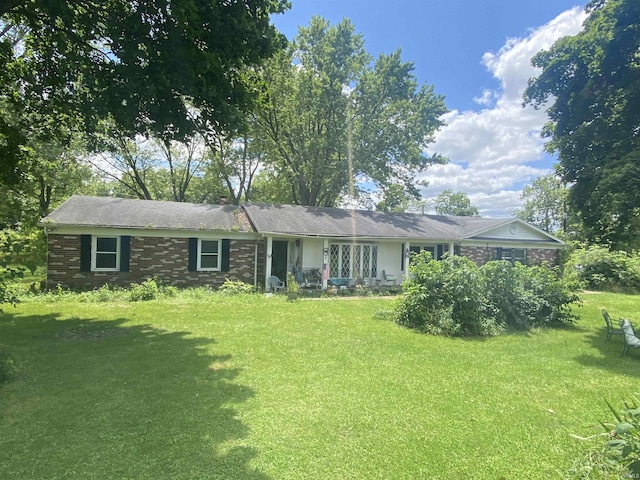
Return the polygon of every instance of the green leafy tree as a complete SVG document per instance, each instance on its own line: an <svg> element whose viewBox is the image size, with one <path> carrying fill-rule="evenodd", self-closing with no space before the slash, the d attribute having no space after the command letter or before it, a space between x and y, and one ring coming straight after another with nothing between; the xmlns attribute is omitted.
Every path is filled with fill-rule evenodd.
<svg viewBox="0 0 640 480"><path fill-rule="evenodd" d="M244 201L252 200L253 188L259 169L263 165L265 153L260 137L251 136L252 129L246 125L239 138L231 139L227 136L219 133L213 132L207 135L208 144L210 148L211 156L207 169L207 175L212 183L221 187L220 195L227 197L232 204L238 205ZM270 180L266 176L265 181Z"/></svg>
<svg viewBox="0 0 640 480"><path fill-rule="evenodd" d="M548 174L533 179L530 185L525 186L522 191L521 198L524 202L522 209L516 212L517 217L549 233L554 233L565 229L566 211L566 194L567 190L558 176L553 173Z"/></svg>
<svg viewBox="0 0 640 480"><path fill-rule="evenodd" d="M376 210L390 212L405 212L409 207L411 200L416 198L414 197L410 197L402 186L397 184L392 184L383 191L383 198L376 206Z"/></svg>
<svg viewBox="0 0 640 480"><path fill-rule="evenodd" d="M244 112L252 107L255 95L249 72L283 46L285 41L270 22L270 16L288 9L287 0L247 0L243 2L182 0L146 0L135 2L124 0L94 0L64 1L23 0L2 2L0 8L0 141L0 179L6 184L18 182L25 159L24 152L29 140L54 136L61 141L64 136L61 127L79 120L85 132L94 133L103 119L110 117L124 137L135 138L136 134L150 134L163 139L180 139L189 136L198 124L213 125L216 129L231 131L240 124ZM17 30L20 36L17 40L8 34Z"/></svg>
<svg viewBox="0 0 640 480"><path fill-rule="evenodd" d="M447 189L437 196L434 203L435 210L438 215L467 216L479 216L479 211L477 207L473 206L467 195L463 192L454 192L449 189Z"/></svg>
<svg viewBox="0 0 640 480"><path fill-rule="evenodd" d="M640 3L634 0L593 0L586 5L588 16L580 33L558 40L549 50L540 52L533 58L533 64L543 70L537 78L531 79L524 96L525 103L541 108L552 102L547 110L549 121L542 133L549 139L548 150L558 154L560 172L565 183L570 185L569 201L580 215L590 241L610 243L616 248L640 247L637 233L640 223L640 137L638 130L640 123L640 85L638 81L640 36Z"/></svg>
<svg viewBox="0 0 640 480"><path fill-rule="evenodd" d="M413 174L433 163L445 161L438 156L428 157L424 152L434 133L442 124L439 118L446 110L443 98L435 94L431 85L419 87L412 73L413 64L401 60L399 51L389 55L381 55L375 62L365 50L362 36L355 33L353 25L346 19L333 27L321 17L314 17L308 27L302 27L287 52L281 53L268 63L262 74L265 90L262 108L257 111L258 129L256 133L263 141L267 154L265 161L277 175L278 180L287 182L292 190L287 194L295 204L334 206L347 194L357 195L357 180L368 180L383 189L393 183L401 184L409 193L416 190Z"/></svg>
<svg viewBox="0 0 640 480"><path fill-rule="evenodd" d="M251 193L251 201L275 204L291 204L295 203L293 198L292 187L285 175L280 175L268 166L256 173Z"/></svg>

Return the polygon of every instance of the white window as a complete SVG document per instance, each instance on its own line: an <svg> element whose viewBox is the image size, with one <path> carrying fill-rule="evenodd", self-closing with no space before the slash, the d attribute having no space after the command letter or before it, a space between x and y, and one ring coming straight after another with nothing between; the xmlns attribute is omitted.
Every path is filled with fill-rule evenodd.
<svg viewBox="0 0 640 480"><path fill-rule="evenodd" d="M92 270L97 271L118 271L120 262L120 237L108 237L94 236L92 239Z"/></svg>
<svg viewBox="0 0 640 480"><path fill-rule="evenodd" d="M377 275L377 245L339 244L332 244L330 247L330 258L329 264L331 277L350 278L375 278Z"/></svg>
<svg viewBox="0 0 640 480"><path fill-rule="evenodd" d="M198 242L198 260L197 269L201 271L221 271L221 240L204 240L200 239Z"/></svg>
<svg viewBox="0 0 640 480"><path fill-rule="evenodd" d="M512 263L518 262L524 264L522 265L527 265L527 260L526 249L508 248L503 248L501 252L501 259L509 261Z"/></svg>

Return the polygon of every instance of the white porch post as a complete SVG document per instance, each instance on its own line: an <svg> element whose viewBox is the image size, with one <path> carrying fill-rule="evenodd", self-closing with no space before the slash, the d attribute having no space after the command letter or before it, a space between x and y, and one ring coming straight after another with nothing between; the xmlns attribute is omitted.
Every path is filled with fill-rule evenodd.
<svg viewBox="0 0 640 480"><path fill-rule="evenodd" d="M269 287L268 280L272 273L271 266L272 268L272 261L271 263L272 255L273 240L272 236L268 236L267 239L266 255L265 276L265 292L269 292Z"/></svg>
<svg viewBox="0 0 640 480"><path fill-rule="evenodd" d="M328 286L329 266L329 246L328 239L325 238L323 241L323 256L322 279L322 290L326 290Z"/></svg>
<svg viewBox="0 0 640 480"><path fill-rule="evenodd" d="M455 249L454 242L450 242L449 245L449 250L450 256L456 255L455 254Z"/></svg>
<svg viewBox="0 0 640 480"><path fill-rule="evenodd" d="M409 242L408 241L405 245L404 251L402 253L402 268L404 280L409 278L409 273L408 269L409 263L409 257L406 253L410 251L410 246L411 246Z"/></svg>

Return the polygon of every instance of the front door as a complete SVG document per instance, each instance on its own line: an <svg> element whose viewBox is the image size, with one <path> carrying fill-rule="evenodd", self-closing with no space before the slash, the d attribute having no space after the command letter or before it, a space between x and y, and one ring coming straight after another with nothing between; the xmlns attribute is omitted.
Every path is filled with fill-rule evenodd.
<svg viewBox="0 0 640 480"><path fill-rule="evenodd" d="M272 244L271 273L282 281L286 281L287 271L288 241L278 241L274 240Z"/></svg>

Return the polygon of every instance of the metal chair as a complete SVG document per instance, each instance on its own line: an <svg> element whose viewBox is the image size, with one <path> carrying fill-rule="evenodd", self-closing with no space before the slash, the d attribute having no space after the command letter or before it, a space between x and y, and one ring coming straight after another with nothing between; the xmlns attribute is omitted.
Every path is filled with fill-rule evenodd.
<svg viewBox="0 0 640 480"><path fill-rule="evenodd" d="M280 280L279 277L275 276L270 276L267 281L267 282L269 286L269 291L277 293L279 289L280 290L285 290L286 286L285 287L285 282Z"/></svg>
<svg viewBox="0 0 640 480"><path fill-rule="evenodd" d="M630 348L640 348L640 338L637 337L633 329L632 324L628 320L624 319L620 319L619 323L624 335L624 343L625 343L621 357L624 357Z"/></svg>
<svg viewBox="0 0 640 480"><path fill-rule="evenodd" d="M612 335L624 335L623 329L613 327L611 319L608 313L605 309L602 309L602 315L606 324L607 334L606 341L609 341Z"/></svg>
<svg viewBox="0 0 640 480"><path fill-rule="evenodd" d="M383 279L385 283L386 284L392 283L390 284L395 285L397 284L397 277L394 275L388 275L385 270L382 270Z"/></svg>

